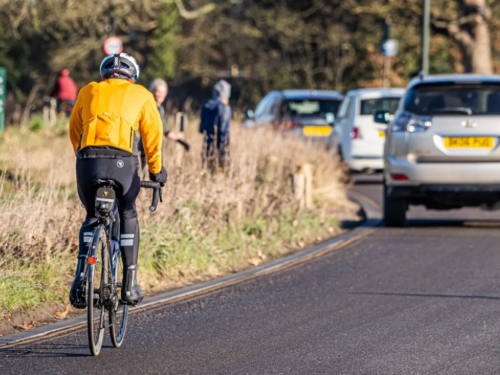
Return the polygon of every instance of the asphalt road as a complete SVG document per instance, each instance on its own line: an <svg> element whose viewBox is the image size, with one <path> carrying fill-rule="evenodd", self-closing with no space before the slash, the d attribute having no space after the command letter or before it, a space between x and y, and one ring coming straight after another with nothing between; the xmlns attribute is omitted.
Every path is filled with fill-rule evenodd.
<svg viewBox="0 0 500 375"><path fill-rule="evenodd" d="M109 341L99 357L89 357L85 330L81 329L53 337L0 350L0 374L274 374L500 374L500 215L474 210L465 210L437 213L412 208L408 227L400 229L380 228L340 249L296 266L224 288L203 296L140 312L131 316L125 344L120 350L112 349ZM369 178L360 178L355 190L381 203L381 186Z"/></svg>

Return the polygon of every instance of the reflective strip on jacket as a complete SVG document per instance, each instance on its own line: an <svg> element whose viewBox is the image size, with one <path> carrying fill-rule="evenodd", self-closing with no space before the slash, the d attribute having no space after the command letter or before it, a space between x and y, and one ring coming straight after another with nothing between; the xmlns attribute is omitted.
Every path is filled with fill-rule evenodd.
<svg viewBox="0 0 500 375"><path fill-rule="evenodd" d="M154 174L160 173L162 165L162 158L161 153L163 137L163 125L153 96L146 88L123 79L109 79L98 83L93 82L82 88L78 96L70 121L69 135L76 155L87 148L108 148L122 150L131 156L137 154L138 132L140 132L150 172Z"/></svg>

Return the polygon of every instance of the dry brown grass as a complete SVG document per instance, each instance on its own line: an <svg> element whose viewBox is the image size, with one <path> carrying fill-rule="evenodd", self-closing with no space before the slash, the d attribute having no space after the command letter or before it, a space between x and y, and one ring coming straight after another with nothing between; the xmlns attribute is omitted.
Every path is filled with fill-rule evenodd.
<svg viewBox="0 0 500 375"><path fill-rule="evenodd" d="M220 275L249 266L249 258L258 257L256 262L278 256L326 234L336 233L335 212L354 210L345 196L343 187L338 181L338 168L331 155L319 147L267 130L242 130L234 123L231 144L231 165L225 173L208 174L200 167L201 138L191 126L187 136L193 150L185 156L182 169L176 169L171 158L175 144L168 141L165 146L165 163L170 173L169 181L164 193L164 202L155 214L148 211L150 197L147 192L141 193L138 204L141 227L141 281L147 290L160 289ZM35 307L46 301L65 300L77 251L78 231L85 214L76 195L75 176L75 160L67 135L57 135L62 129L44 129L34 133L25 128L6 132L0 144L0 270L0 314L20 308ZM317 210L310 212L299 211L290 191L289 177L300 164L313 163Z"/></svg>

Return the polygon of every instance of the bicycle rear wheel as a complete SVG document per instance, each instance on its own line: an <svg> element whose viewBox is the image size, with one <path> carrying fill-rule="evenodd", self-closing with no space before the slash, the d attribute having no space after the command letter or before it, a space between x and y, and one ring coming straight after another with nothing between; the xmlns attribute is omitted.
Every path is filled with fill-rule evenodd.
<svg viewBox="0 0 500 375"><path fill-rule="evenodd" d="M110 335L113 346L117 348L121 347L124 340L128 318L128 311L129 307L127 304L123 304L120 300L124 269L121 256L119 252L114 254L113 265L114 272L113 279L114 291L116 292L115 297L116 299L115 304L109 313L110 329Z"/></svg>
<svg viewBox="0 0 500 375"><path fill-rule="evenodd" d="M106 234L103 226L100 226L95 229L92 243L90 248L94 259L89 258L87 282L87 309L89 345L91 353L95 356L99 355L102 345L106 321L105 316L106 311L105 302L109 297L108 287L109 258L107 245ZM91 264L94 260L95 258L95 263Z"/></svg>

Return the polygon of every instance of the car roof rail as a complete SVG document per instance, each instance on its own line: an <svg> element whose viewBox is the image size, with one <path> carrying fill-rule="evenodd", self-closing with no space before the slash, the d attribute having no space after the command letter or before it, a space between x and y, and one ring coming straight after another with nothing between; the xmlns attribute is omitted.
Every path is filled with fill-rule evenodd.
<svg viewBox="0 0 500 375"><path fill-rule="evenodd" d="M421 70L418 75L419 79L422 80L425 78L425 72L422 70Z"/></svg>

